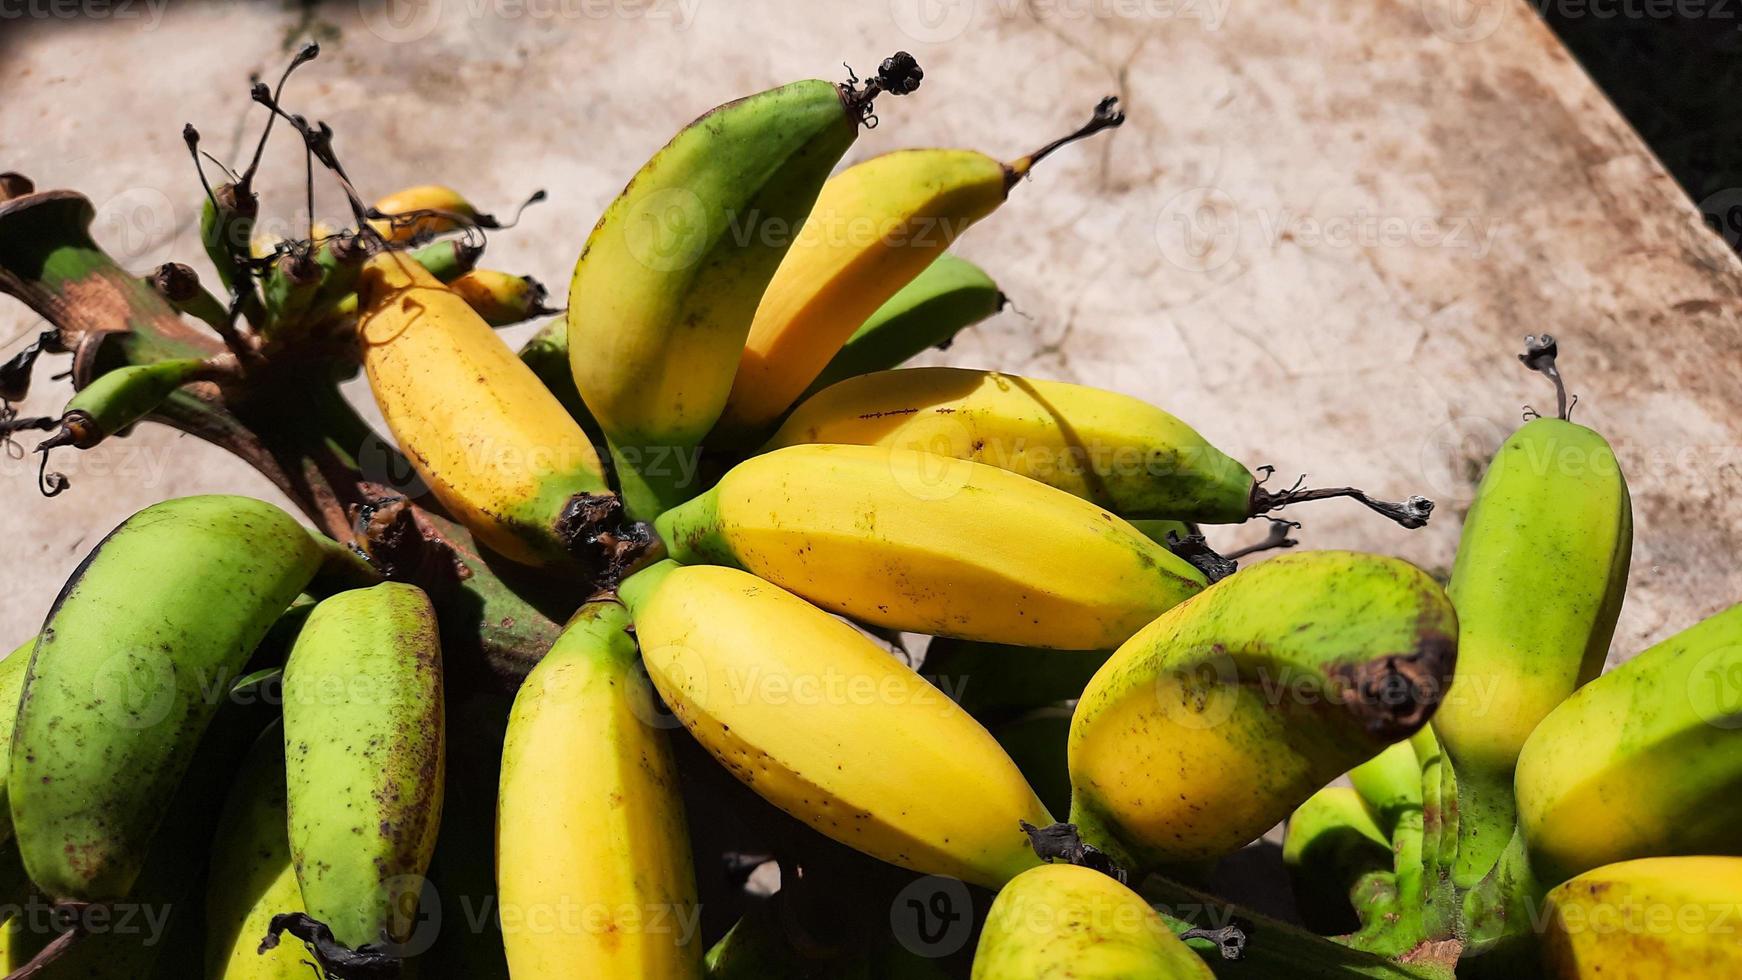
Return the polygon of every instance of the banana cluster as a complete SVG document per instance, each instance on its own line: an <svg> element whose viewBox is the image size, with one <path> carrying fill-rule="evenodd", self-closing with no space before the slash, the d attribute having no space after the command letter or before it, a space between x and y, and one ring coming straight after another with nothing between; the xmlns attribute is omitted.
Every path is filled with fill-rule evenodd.
<svg viewBox="0 0 1742 980"><path fill-rule="evenodd" d="M922 72L904 52L862 82L798 81L717 106L681 129L640 168L581 243L565 310L516 353L494 328L550 313L537 281L479 267L480 229L507 227L448 187L422 184L363 206L332 154L329 131L280 112L345 187L354 225L254 246L253 169L208 194L201 228L227 304L179 265L126 281L219 332L223 354L154 349L90 380L56 419L3 422L54 431L42 445L89 448L144 419L222 404L240 419L291 414L293 368L320 367L324 384L359 371L414 478L415 509L359 466L342 502L309 493L343 546L265 502L227 495L173 499L139 511L95 546L71 575L37 635L0 663L0 955L19 977L499 977L516 979L741 977L1202 978L1213 976L1732 976L1742 953L1724 918L1742 902L1741 606L1717 614L1602 674L1629 573L1633 531L1628 484L1601 434L1571 421L1551 338L1531 338L1524 362L1556 381L1560 413L1527 422L1501 446L1476 492L1447 586L1401 558L1331 549L1236 561L1294 541L1278 520L1266 542L1220 556L1201 533L1308 500L1349 496L1407 528L1426 523L1431 501L1385 502L1356 489L1275 489L1180 418L1129 394L969 367L903 366L1005 305L993 278L947 250L1053 151L1125 120L1111 98L1078 130L1010 162L967 148L894 149L833 172L873 122L874 99L914 92ZM1281 858L1310 931L1232 908L1194 886L1282 822ZM471 632L515 625L463 583L485 576L550 627L512 692L480 685ZM306 444L269 443L275 466L340 469L369 433L361 422ZM134 908L170 910L148 939L97 922ZM442 553L436 524L465 529L484 555Z"/></svg>

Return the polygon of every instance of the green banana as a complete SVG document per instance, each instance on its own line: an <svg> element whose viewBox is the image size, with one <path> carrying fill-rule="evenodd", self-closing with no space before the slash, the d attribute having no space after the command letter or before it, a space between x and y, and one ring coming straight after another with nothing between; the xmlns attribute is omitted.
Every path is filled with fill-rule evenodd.
<svg viewBox="0 0 1742 980"><path fill-rule="evenodd" d="M1281 853L1303 921L1316 932L1331 934L1351 931L1351 922L1366 922L1359 914L1377 898L1394 892L1392 846L1360 795L1350 787L1332 785L1320 789L1299 806L1288 819Z"/></svg>
<svg viewBox="0 0 1742 980"><path fill-rule="evenodd" d="M894 368L930 348L947 346L960 331L997 313L1008 301L991 277L969 261L944 252L873 313L841 347L800 399L849 377Z"/></svg>
<svg viewBox="0 0 1742 980"><path fill-rule="evenodd" d="M158 408L182 385L198 380L216 370L212 361L196 358L184 358L118 367L100 375L73 396L65 406L58 428L38 448L44 450L61 446L88 449L133 425Z"/></svg>
<svg viewBox="0 0 1742 980"><path fill-rule="evenodd" d="M1102 872L1066 864L1050 864L1023 872L1003 888L992 905L974 957L972 980L1207 980L1215 975L1143 898L1116 879Z"/></svg>
<svg viewBox="0 0 1742 980"><path fill-rule="evenodd" d="M1426 573L1395 558L1326 551L1278 556L1223 580L1157 618L1120 647L1089 683L1077 705L1068 754L1074 791L1071 818L1084 839L1130 867L1206 859L1228 854L1261 835L1329 781L1427 723L1449 681L1456 657L1456 617L1446 596Z"/></svg>
<svg viewBox="0 0 1742 980"><path fill-rule="evenodd" d="M330 968L345 965L352 955L393 957L391 945L408 940L440 822L445 760L441 658L434 611L427 596L415 586L390 583L338 594L319 603L300 632L284 672L284 715L289 841L297 878L309 916L352 952L328 949L304 933L297 933Z"/></svg>
<svg viewBox="0 0 1742 980"><path fill-rule="evenodd" d="M321 290L327 271L316 259L313 249L302 246L294 246L273 259L262 283L262 303L266 317L265 324L267 336L276 336L298 323L310 309Z"/></svg>
<svg viewBox="0 0 1742 980"><path fill-rule="evenodd" d="M1420 764L1413 747L1407 739L1394 743L1372 758L1349 771L1348 776L1352 786L1368 808L1385 839L1389 841L1394 838L1397 827L1413 813L1419 815L1422 808L1422 778Z"/></svg>
<svg viewBox="0 0 1742 980"><path fill-rule="evenodd" d="M905 94L918 84L918 69L905 54L884 63L890 69L862 89L816 80L796 82L722 105L687 126L645 164L596 224L575 266L568 303L571 364L576 386L609 437L629 514L646 520L699 490L667 456L694 448L711 429L725 405L758 302L833 166L853 143L877 93Z"/></svg>
<svg viewBox="0 0 1742 980"><path fill-rule="evenodd" d="M148 284L179 312L192 316L216 330L226 329L229 318L227 307L202 286L196 271L184 264L172 262L159 266L147 279Z"/></svg>
<svg viewBox="0 0 1742 980"><path fill-rule="evenodd" d="M247 269L253 230L259 207L258 197L249 189L237 183L223 183L213 189L202 204L200 220L201 241L207 256L212 263L225 290L234 293L252 293L252 281Z"/></svg>
<svg viewBox="0 0 1742 980"><path fill-rule="evenodd" d="M1433 727L1454 769L1458 793L1458 838L1451 879L1459 888L1470 888L1490 871L1514 831L1513 774L1518 754L1532 730L1553 708L1601 671L1624 595L1631 551L1632 523L1629 491L1611 447L1599 434L1562 417L1528 421L1501 446L1482 480L1464 526L1448 590L1459 617L1460 670ZM1526 363L1549 374L1560 390L1553 337L1527 338Z"/></svg>
<svg viewBox="0 0 1742 980"><path fill-rule="evenodd" d="M146 847L221 698L252 650L338 545L318 540L277 507L242 497L205 496L176 499L149 507L124 522L89 553L58 596L30 662L13 736L8 785L12 817L26 868L39 889L56 901L103 902L125 898L145 859Z"/></svg>
<svg viewBox="0 0 1742 980"><path fill-rule="evenodd" d="M1673 855L1742 855L1742 824L1735 818L1734 803L1742 792L1742 719L1737 697L1742 687L1742 607L1737 605L1657 644L1580 689L1547 716L1530 735L1519 758L1515 782L1519 822L1529 844L1532 865L1548 887L1597 866L1640 858Z"/></svg>
<svg viewBox="0 0 1742 980"><path fill-rule="evenodd" d="M0 773L9 772L13 733L18 714L18 707L33 650L38 640L33 636L0 662ZM7 795L7 781L0 778L0 846L5 844L13 838L12 820ZM9 846L8 851L17 851Z"/></svg>
<svg viewBox="0 0 1742 980"><path fill-rule="evenodd" d="M205 902L207 932L204 976L226 980L305 980L309 973L302 950L285 944L261 954L257 949L275 914L306 912L295 874L288 842L284 744L281 725L275 721L256 739L223 808L212 847Z"/></svg>
<svg viewBox="0 0 1742 980"><path fill-rule="evenodd" d="M483 247L463 239L446 239L429 244L411 251L410 256L443 283L449 283L475 268L477 261L483 252Z"/></svg>
<svg viewBox="0 0 1742 980"><path fill-rule="evenodd" d="M1425 734L1431 740L1431 726L1420 730L1411 740L1398 741L1348 773L1350 781L1390 845L1389 880L1381 887L1371 887L1354 896L1361 929L1346 940L1352 946L1391 956L1402 955L1428 937L1448 935L1450 911L1455 902L1448 884L1440 888L1437 879L1430 879L1423 852L1426 842L1423 766L1411 741ZM1439 754L1436 748L1432 753L1434 778L1431 785L1438 791ZM1430 909L1440 917L1430 919Z"/></svg>

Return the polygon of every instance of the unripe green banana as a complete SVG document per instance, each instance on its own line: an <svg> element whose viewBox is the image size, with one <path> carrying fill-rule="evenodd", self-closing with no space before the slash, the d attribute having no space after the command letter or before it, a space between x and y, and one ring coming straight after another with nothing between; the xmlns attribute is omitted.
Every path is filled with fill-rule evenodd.
<svg viewBox="0 0 1742 980"><path fill-rule="evenodd" d="M0 776L9 772L13 735L23 688L33 650L38 640L33 636L0 662ZM7 779L0 778L0 846L10 842L13 836L12 819L7 797ZM8 846L9 851L17 850Z"/></svg>
<svg viewBox="0 0 1742 980"><path fill-rule="evenodd" d="M629 513L644 520L699 490L660 464L670 452L696 447L721 415L759 300L833 166L854 142L874 96L886 87L882 77L863 90L818 80L796 82L719 106L686 127L644 165L596 224L576 264L568 304L571 363L577 388L610 439ZM912 87L896 84L888 89L902 95Z"/></svg>
<svg viewBox="0 0 1742 980"><path fill-rule="evenodd" d="M558 980L579 976L665 978L700 977L702 953L693 869L676 770L639 659L627 609L613 598L586 603L518 691L504 742L497 825L498 887L509 969L518 980Z"/></svg>
<svg viewBox="0 0 1742 980"><path fill-rule="evenodd" d="M1421 570L1394 558L1325 551L1278 556L1235 574L1160 616L1118 649L1087 686L1077 706L1071 734L1072 818L1085 840L1133 867L1220 857L1258 837L1332 779L1428 722L1450 679L1456 656L1456 617L1441 588Z"/></svg>
<svg viewBox="0 0 1742 980"><path fill-rule="evenodd" d="M202 245L215 270L224 289L231 292L252 292L252 285L246 267L253 235L254 222L258 214L258 199L251 190L234 183L226 183L215 187L202 204L200 224Z"/></svg>
<svg viewBox="0 0 1742 980"><path fill-rule="evenodd" d="M1348 774L1352 786L1367 806L1386 840L1392 839L1399 822L1412 811L1419 815L1422 807L1422 783L1420 763L1409 740L1399 740L1372 758L1350 770Z"/></svg>
<svg viewBox="0 0 1742 980"><path fill-rule="evenodd" d="M969 261L945 252L890 298L860 326L807 389L805 397L847 378L894 368L930 348L947 346L958 332L997 313L1008 301L991 277Z"/></svg>
<svg viewBox="0 0 1742 980"><path fill-rule="evenodd" d="M296 944L284 944L262 953L257 949L275 914L305 912L288 842L284 746L281 726L274 722L257 738L225 803L213 843L204 905L206 919L205 976L226 980L305 980L310 973L305 952Z"/></svg>
<svg viewBox="0 0 1742 980"><path fill-rule="evenodd" d="M290 848L308 916L330 928L335 939L352 950L405 941L416 920L417 903L439 827L445 759L441 657L434 610L424 592L411 585L389 583L338 594L319 603L302 629L284 671L284 723Z"/></svg>
<svg viewBox="0 0 1742 980"><path fill-rule="evenodd" d="M57 431L49 436L38 449L44 449L67 445L80 449L87 449L133 425L158 408L180 387L214 371L214 364L206 359L186 358L123 366L101 374L73 396L65 406Z"/></svg>
<svg viewBox="0 0 1742 980"><path fill-rule="evenodd" d="M900 449L842 446L797 446L753 457L735 466L706 493L661 516L655 525L671 556L681 562L722 564L744 569L837 613L888 628L994 642L1068 649L1102 649L1120 643L1160 613L1202 589L1203 574L1117 517L1066 493L991 466Z"/></svg>
<svg viewBox="0 0 1742 980"><path fill-rule="evenodd" d="M147 845L219 701L257 643L316 573L330 550L275 506L242 497L201 495L154 504L130 518L92 550L64 587L46 621L26 678L14 735L8 789L18 843L33 882L54 901L102 902L125 898L145 858Z"/></svg>
<svg viewBox="0 0 1742 980"><path fill-rule="evenodd" d="M1352 788L1332 785L1318 790L1288 817L1281 857L1288 870L1297 906L1305 923L1316 932L1327 934L1350 932L1352 923L1365 923L1358 915L1375 896L1359 893L1370 891L1394 893L1392 846L1360 795Z"/></svg>
<svg viewBox="0 0 1742 980"><path fill-rule="evenodd" d="M1528 735L1551 710L1602 669L1623 599L1631 553L1632 523L1629 491L1611 448L1598 433L1560 418L1538 418L1523 425L1500 447L1483 478L1465 522L1448 590L1459 616L1459 669L1454 687L1433 726L1453 767L1458 791L1458 840L1452 880L1460 889L1472 886L1492 868L1516 827L1512 792L1514 765ZM1553 340L1529 338L1531 364L1553 366Z"/></svg>
<svg viewBox="0 0 1742 980"><path fill-rule="evenodd" d="M1171 931L1167 923L1143 898L1110 876L1091 869L1065 864L1051 864L1027 871L1004 887L993 904L975 952L972 979L979 980L1206 980L1214 976L1207 964Z"/></svg>
<svg viewBox="0 0 1742 980"><path fill-rule="evenodd" d="M1738 714L1738 692L1742 690L1742 606L1735 606L1657 644L1583 687L1546 716L1527 741L1517 763L1516 787L1519 822L1529 842L1532 865L1546 886L1600 865L1644 857L1691 854L1742 854L1742 824L1733 808L1742 791L1742 714Z"/></svg>

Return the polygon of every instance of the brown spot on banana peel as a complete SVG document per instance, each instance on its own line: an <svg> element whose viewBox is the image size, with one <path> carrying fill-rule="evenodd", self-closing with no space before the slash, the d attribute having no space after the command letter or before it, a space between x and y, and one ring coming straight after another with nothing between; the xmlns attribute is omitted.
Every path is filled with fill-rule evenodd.
<svg viewBox="0 0 1742 980"><path fill-rule="evenodd" d="M611 588L630 570L643 563L644 558L658 541L650 524L626 520L621 499L614 494L578 493L569 499L556 519L553 530L567 552L579 562L599 587Z"/></svg>
<svg viewBox="0 0 1742 980"><path fill-rule="evenodd" d="M1336 682L1339 701L1359 719L1368 733L1388 745L1413 733L1426 724L1449 688L1456 659L1456 638L1438 631L1424 634L1413 653L1391 654L1362 662L1334 664L1326 669L1326 675Z"/></svg>

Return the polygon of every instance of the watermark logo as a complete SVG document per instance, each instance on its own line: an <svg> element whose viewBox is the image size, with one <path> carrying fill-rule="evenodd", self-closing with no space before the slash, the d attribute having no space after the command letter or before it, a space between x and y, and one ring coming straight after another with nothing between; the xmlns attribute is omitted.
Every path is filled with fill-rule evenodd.
<svg viewBox="0 0 1742 980"><path fill-rule="evenodd" d="M1420 0L1421 13L1433 33L1454 43L1474 43L1492 36L1505 21L1508 8L1515 0Z"/></svg>
<svg viewBox="0 0 1742 980"><path fill-rule="evenodd" d="M1237 205L1229 195L1215 187L1198 187L1176 194L1163 207L1155 224L1155 237L1165 259L1181 269L1201 273L1213 271L1225 265L1238 254L1241 243L1241 224Z"/></svg>
<svg viewBox="0 0 1742 980"><path fill-rule="evenodd" d="M902 947L916 955L927 958L938 958L955 954L966 945L973 928L973 903L967 886L958 879L935 875L916 879L901 890L890 906L890 928Z"/></svg>
<svg viewBox="0 0 1742 980"><path fill-rule="evenodd" d="M1727 646L1710 652L1700 659L1688 676L1687 695L1697 715L1710 726L1726 730L1742 729L1742 646Z"/></svg>
<svg viewBox="0 0 1742 980"><path fill-rule="evenodd" d="M125 265L152 266L171 260L170 247L176 222L176 210L168 196L156 188L139 187L126 190L108 199L96 210L91 226L92 234L117 261Z"/></svg>
<svg viewBox="0 0 1742 980"><path fill-rule="evenodd" d="M124 729L140 730L160 724L167 718L176 702L178 693L174 666L168 655L160 651L123 651L106 658L91 677L92 691L100 712L109 723Z"/></svg>
<svg viewBox="0 0 1742 980"><path fill-rule="evenodd" d="M976 14L977 0L890 0L890 14L898 29L913 40L925 43L942 43L960 38L972 25Z"/></svg>
<svg viewBox="0 0 1742 980"><path fill-rule="evenodd" d="M683 187L668 187L637 196L624 205L628 212L621 223L626 247L637 262L655 272L668 272L689 268L701 259L709 242L707 209L697 193Z"/></svg>
<svg viewBox="0 0 1742 980"><path fill-rule="evenodd" d="M359 14L368 30L381 40L391 43L407 43L425 39L439 24L442 17L442 0L359 0Z"/></svg>

